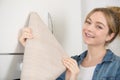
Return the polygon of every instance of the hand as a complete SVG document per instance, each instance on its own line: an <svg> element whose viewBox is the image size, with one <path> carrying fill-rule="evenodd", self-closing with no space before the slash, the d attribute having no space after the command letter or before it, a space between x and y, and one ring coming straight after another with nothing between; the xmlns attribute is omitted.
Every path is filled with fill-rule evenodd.
<svg viewBox="0 0 120 80"><path fill-rule="evenodd" d="M27 27L28 28L23 28L21 34L19 38L20 43L24 46L25 46L27 38L28 39L29 39L33 38L32 31L31 29Z"/></svg>
<svg viewBox="0 0 120 80"><path fill-rule="evenodd" d="M63 63L66 68L67 68L66 75L66 80L77 80L77 77L79 73L79 68L77 63L74 59L70 58L65 58L64 60L63 58Z"/></svg>

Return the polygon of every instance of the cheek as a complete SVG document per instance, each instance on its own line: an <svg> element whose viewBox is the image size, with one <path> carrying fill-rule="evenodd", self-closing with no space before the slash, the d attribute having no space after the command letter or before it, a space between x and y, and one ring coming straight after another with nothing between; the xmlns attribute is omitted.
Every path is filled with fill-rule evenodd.
<svg viewBox="0 0 120 80"><path fill-rule="evenodd" d="M86 27L83 27L82 30L82 32L85 32L87 30Z"/></svg>
<svg viewBox="0 0 120 80"><path fill-rule="evenodd" d="M83 33L87 30L84 28L82 28L82 36L85 34Z"/></svg>
<svg viewBox="0 0 120 80"><path fill-rule="evenodd" d="M101 42L105 42L107 37L107 34L102 32L98 34L97 33L98 40L103 41Z"/></svg>

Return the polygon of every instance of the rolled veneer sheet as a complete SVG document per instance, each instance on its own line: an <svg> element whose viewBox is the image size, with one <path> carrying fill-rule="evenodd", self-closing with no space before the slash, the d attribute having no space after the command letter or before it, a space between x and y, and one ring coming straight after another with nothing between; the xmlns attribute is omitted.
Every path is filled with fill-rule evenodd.
<svg viewBox="0 0 120 80"><path fill-rule="evenodd" d="M59 75L65 71L65 68L62 62L63 57L69 57L60 44L56 39L54 35L51 32L46 25L42 20L38 14L34 12L33 12L31 13L30 13L28 21L28 25L31 29L32 30L33 38L31 39L27 39L25 47L23 62L23 66L21 74L21 80L55 80Z"/></svg>

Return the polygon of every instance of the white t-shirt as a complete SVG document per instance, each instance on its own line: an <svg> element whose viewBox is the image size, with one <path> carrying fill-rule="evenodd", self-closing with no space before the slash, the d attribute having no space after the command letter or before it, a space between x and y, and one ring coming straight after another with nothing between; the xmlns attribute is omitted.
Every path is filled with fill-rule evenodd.
<svg viewBox="0 0 120 80"><path fill-rule="evenodd" d="M87 67L83 67L81 64L80 66L80 72L78 76L78 79L76 80L92 80L93 74L96 67L97 66Z"/></svg>

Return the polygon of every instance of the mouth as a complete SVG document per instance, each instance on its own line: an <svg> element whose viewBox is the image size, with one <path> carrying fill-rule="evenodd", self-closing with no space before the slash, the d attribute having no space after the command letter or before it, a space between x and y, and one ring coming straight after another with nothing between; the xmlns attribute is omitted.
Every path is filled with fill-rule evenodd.
<svg viewBox="0 0 120 80"><path fill-rule="evenodd" d="M89 38L95 38L95 36L90 33L85 32L85 36Z"/></svg>

